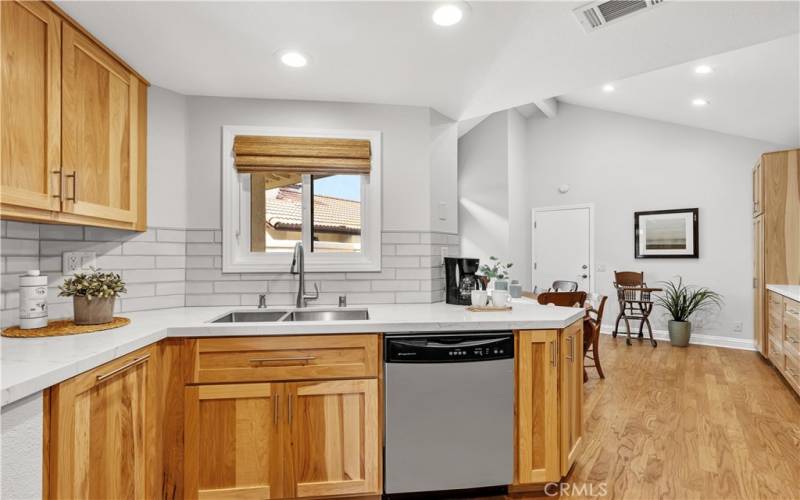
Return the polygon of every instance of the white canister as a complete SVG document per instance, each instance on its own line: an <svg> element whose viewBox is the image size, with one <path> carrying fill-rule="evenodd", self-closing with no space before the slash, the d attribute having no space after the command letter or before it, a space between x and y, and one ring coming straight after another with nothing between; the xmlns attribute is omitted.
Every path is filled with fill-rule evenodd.
<svg viewBox="0 0 800 500"><path fill-rule="evenodd" d="M19 307L20 329L33 329L46 327L48 323L48 316L47 297L48 293L47 282L47 276L41 276L39 270L29 270L25 274L20 276L20 294Z"/></svg>

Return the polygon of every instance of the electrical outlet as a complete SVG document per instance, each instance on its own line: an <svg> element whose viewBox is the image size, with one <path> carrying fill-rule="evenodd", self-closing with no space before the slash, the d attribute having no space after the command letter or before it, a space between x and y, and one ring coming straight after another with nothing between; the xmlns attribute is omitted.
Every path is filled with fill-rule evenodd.
<svg viewBox="0 0 800 500"><path fill-rule="evenodd" d="M743 323L741 322L735 322L733 328L734 332L742 332L743 328Z"/></svg>
<svg viewBox="0 0 800 500"><path fill-rule="evenodd" d="M67 275L73 275L78 272L84 272L89 271L91 267L96 267L96 252L64 252L62 255L62 274Z"/></svg>
<svg viewBox="0 0 800 500"><path fill-rule="evenodd" d="M441 260L440 265L444 265L444 258L448 256L448 247L441 247Z"/></svg>

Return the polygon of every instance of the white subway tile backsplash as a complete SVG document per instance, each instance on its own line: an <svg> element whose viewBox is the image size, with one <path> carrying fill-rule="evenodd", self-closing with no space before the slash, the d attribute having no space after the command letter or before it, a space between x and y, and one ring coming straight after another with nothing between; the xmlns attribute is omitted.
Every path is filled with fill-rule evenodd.
<svg viewBox="0 0 800 500"><path fill-rule="evenodd" d="M104 270L147 269L153 269L155 266L155 258L152 256L130 256L105 255L97 257L96 262L97 267Z"/></svg>
<svg viewBox="0 0 800 500"><path fill-rule="evenodd" d="M241 300L240 295L234 294L214 294L210 295L186 295L186 306L237 306L241 304Z"/></svg>
<svg viewBox="0 0 800 500"><path fill-rule="evenodd" d="M380 304L395 303L395 294L390 292L378 292L374 293L346 293L348 304Z"/></svg>
<svg viewBox="0 0 800 500"><path fill-rule="evenodd" d="M396 269L396 276L398 280L403 279L429 280L433 279L433 275L432 268L416 268L412 269Z"/></svg>
<svg viewBox="0 0 800 500"><path fill-rule="evenodd" d="M0 247L0 251L5 256L12 256L16 255L29 256L38 256L39 252L39 243L37 240L23 239L3 239L2 244Z"/></svg>
<svg viewBox="0 0 800 500"><path fill-rule="evenodd" d="M6 226L5 237L9 238L26 239L39 239L39 234L40 226L37 224L12 221L7 221Z"/></svg>
<svg viewBox="0 0 800 500"><path fill-rule="evenodd" d="M176 255L174 256L155 256L155 264L157 268L186 268L186 256L182 255Z"/></svg>
<svg viewBox="0 0 800 500"><path fill-rule="evenodd" d="M388 268L415 268L420 267L420 258L416 256L387 256L382 258L382 263L383 267Z"/></svg>
<svg viewBox="0 0 800 500"><path fill-rule="evenodd" d="M175 242L186 243L186 230L164 229L156 229L156 240L160 242Z"/></svg>
<svg viewBox="0 0 800 500"><path fill-rule="evenodd" d="M96 256L107 255L122 255L121 247L118 243L110 242L69 241L41 240L39 243L39 253L43 256L61 256L64 252L79 251L95 252Z"/></svg>
<svg viewBox="0 0 800 500"><path fill-rule="evenodd" d="M382 244L382 255L385 256L392 256L397 255L397 249L396 245L388 245L384 244L383 246Z"/></svg>
<svg viewBox="0 0 800 500"><path fill-rule="evenodd" d="M122 253L126 255L185 255L186 251L186 246L182 243L152 242L126 242L122 244Z"/></svg>
<svg viewBox="0 0 800 500"><path fill-rule="evenodd" d="M213 293L213 282L186 282L186 294L208 294Z"/></svg>
<svg viewBox="0 0 800 500"><path fill-rule="evenodd" d="M186 243L186 255L203 255L218 256L222 254L222 245L217 243Z"/></svg>
<svg viewBox="0 0 800 500"><path fill-rule="evenodd" d="M84 228L81 226L59 225L42 224L39 230L39 240L84 240Z"/></svg>
<svg viewBox="0 0 800 500"><path fill-rule="evenodd" d="M156 291L156 295L185 295L186 291L185 281L176 281L178 282L156 283L155 287Z"/></svg>
<svg viewBox="0 0 800 500"><path fill-rule="evenodd" d="M371 290L370 281L323 281L321 287L321 291L326 292L366 292Z"/></svg>
<svg viewBox="0 0 800 500"><path fill-rule="evenodd" d="M430 256L432 251L431 246L426 244L415 244L413 245L396 245L396 251L398 256L403 255Z"/></svg>
<svg viewBox="0 0 800 500"><path fill-rule="evenodd" d="M132 284L128 283L126 286L127 293L123 295L123 299L143 297L151 297L155 295L155 284L151 283L140 283Z"/></svg>
<svg viewBox="0 0 800 500"><path fill-rule="evenodd" d="M223 274L220 269L186 269L186 277L187 281L210 281L233 280L241 280L240 275L236 273L229 273Z"/></svg>
<svg viewBox="0 0 800 500"><path fill-rule="evenodd" d="M17 272L21 273L28 270L35 270L40 268L39 259L35 256L9 256L4 259L5 263L4 272L10 273Z"/></svg>
<svg viewBox="0 0 800 500"><path fill-rule="evenodd" d="M345 275L346 279L351 280L374 280L395 279L397 270L393 269L385 269L380 272L365 272L361 273L357 272L348 273Z"/></svg>
<svg viewBox="0 0 800 500"><path fill-rule="evenodd" d="M416 291L420 290L420 281L416 280L388 280L386 281L376 281L372 283L372 291Z"/></svg>
<svg viewBox="0 0 800 500"><path fill-rule="evenodd" d="M382 244L415 244L420 243L420 233L389 232L384 232L382 236Z"/></svg>
<svg viewBox="0 0 800 500"><path fill-rule="evenodd" d="M186 256L186 268L214 268L214 257L210 256Z"/></svg>
<svg viewBox="0 0 800 500"><path fill-rule="evenodd" d="M87 241L114 241L118 242L129 241L137 237L140 233L132 231L108 228L86 227L84 229L84 239ZM144 235L139 237L139 241L145 241L152 237L153 233L144 233Z"/></svg>
<svg viewBox="0 0 800 500"><path fill-rule="evenodd" d="M62 257L58 256L54 256L52 257L39 257L39 267L40 271L45 272L61 272L63 263Z"/></svg>
<svg viewBox="0 0 800 500"><path fill-rule="evenodd" d="M158 282L181 281L185 280L185 271L182 269L148 269L144 270L123 270L122 277L124 281L132 283L143 282Z"/></svg>
<svg viewBox="0 0 800 500"><path fill-rule="evenodd" d="M222 281L214 283L214 293L266 293L267 289L267 284L263 282L251 281Z"/></svg>
<svg viewBox="0 0 800 500"><path fill-rule="evenodd" d="M186 230L186 241L192 243L210 243L214 241L214 231L210 230Z"/></svg>
<svg viewBox="0 0 800 500"><path fill-rule="evenodd" d="M147 297L126 299L122 299L121 304L121 311L128 312L144 310L169 308L178 307L184 307L185 303L185 297L182 293L175 295L165 295L154 297Z"/></svg>

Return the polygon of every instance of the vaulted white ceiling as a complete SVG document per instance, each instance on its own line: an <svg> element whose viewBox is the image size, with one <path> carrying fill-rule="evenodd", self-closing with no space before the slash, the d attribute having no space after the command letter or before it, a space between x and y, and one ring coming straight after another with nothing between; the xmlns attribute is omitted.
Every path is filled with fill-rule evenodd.
<svg viewBox="0 0 800 500"><path fill-rule="evenodd" d="M463 23L449 28L437 27L430 18L434 3L421 2L57 2L65 10L155 84L186 94L201 95L364 102L429 106L454 119L468 119L634 75L798 33L798 3L777 1L689 2L670 0L663 5L586 35L571 10L586 2L471 2L471 13ZM299 70L280 66L273 53L286 48L300 48L311 56L310 66Z"/></svg>
<svg viewBox="0 0 800 500"><path fill-rule="evenodd" d="M787 37L673 66L612 82L615 90L609 93L603 91L600 84L558 97L560 101L722 132L772 142L779 145L794 147L800 146L800 36L794 35ZM698 65L707 65L714 71L709 74L696 74L694 70ZM700 97L710 103L704 107L693 107L690 101Z"/></svg>

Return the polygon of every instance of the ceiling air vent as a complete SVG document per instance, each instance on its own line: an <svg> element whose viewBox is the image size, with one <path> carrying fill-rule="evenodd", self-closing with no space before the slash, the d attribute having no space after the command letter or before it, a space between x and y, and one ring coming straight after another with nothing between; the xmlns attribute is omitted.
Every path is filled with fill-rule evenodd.
<svg viewBox="0 0 800 500"><path fill-rule="evenodd" d="M587 33L595 30L613 22L635 13L643 11L658 5L664 2L664 0L601 0L580 7L574 10L575 15Z"/></svg>

